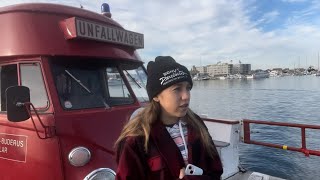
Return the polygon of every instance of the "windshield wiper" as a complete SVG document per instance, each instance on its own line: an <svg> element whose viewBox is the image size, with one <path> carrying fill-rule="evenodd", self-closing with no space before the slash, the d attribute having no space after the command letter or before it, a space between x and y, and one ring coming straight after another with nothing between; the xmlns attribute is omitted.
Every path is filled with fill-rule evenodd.
<svg viewBox="0 0 320 180"><path fill-rule="evenodd" d="M82 82L75 77L67 70L64 71L73 79L82 87L89 93L91 94L91 91L83 84L82 83Z"/></svg>
<svg viewBox="0 0 320 180"><path fill-rule="evenodd" d="M124 70L133 81L139 88L142 88L140 84L130 75L130 72L129 74L127 70Z"/></svg>
<svg viewBox="0 0 320 180"><path fill-rule="evenodd" d="M95 94L88 89L90 88L88 88L78 79L74 76L67 70L64 71L75 81L83 88L89 93L91 94ZM98 96L104 105L105 107L105 109L109 109L110 107L105 101L105 99L99 94Z"/></svg>

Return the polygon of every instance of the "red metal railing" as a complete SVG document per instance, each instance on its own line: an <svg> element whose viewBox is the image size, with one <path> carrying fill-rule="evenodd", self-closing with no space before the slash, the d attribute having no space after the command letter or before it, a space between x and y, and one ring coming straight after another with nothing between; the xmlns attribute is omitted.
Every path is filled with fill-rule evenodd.
<svg viewBox="0 0 320 180"><path fill-rule="evenodd" d="M268 121L252 120L244 119L243 122L243 142L249 144L253 144L265 146L282 149L287 150L295 151L304 153L306 156L313 155L320 156L320 151L318 150L313 150L307 149L306 144L306 139L305 130L308 129L320 129L320 126L315 125L297 124L293 123L273 122ZM257 141L254 141L250 139L250 124L261 124L273 126L280 126L291 127L300 128L301 130L301 146L300 148L296 147L292 147L284 145L275 144Z"/></svg>
<svg viewBox="0 0 320 180"><path fill-rule="evenodd" d="M232 124L230 125L235 124L239 124L239 120L228 120L216 119L204 118L200 118L205 121L218 123L223 124Z"/></svg>

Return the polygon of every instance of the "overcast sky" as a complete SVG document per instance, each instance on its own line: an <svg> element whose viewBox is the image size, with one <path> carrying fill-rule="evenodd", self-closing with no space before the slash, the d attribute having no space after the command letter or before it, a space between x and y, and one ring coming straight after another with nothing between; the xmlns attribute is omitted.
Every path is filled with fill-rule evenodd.
<svg viewBox="0 0 320 180"><path fill-rule="evenodd" d="M146 0L108 0L114 20L120 23L125 29L145 34L145 49L138 50L142 59L147 62L159 55L171 55L179 62L185 65L189 68L193 65L199 66L218 63L217 61L238 63L239 61L252 64L253 69L261 68L286 67L305 67L311 65L318 67L318 53L320 49L320 0L199 0L195 1L187 0L160 0L156 1ZM100 5L106 1L80 0L0 0L0 6L3 6L26 2L46 2L70 5L78 7L82 4L85 9L100 12Z"/></svg>

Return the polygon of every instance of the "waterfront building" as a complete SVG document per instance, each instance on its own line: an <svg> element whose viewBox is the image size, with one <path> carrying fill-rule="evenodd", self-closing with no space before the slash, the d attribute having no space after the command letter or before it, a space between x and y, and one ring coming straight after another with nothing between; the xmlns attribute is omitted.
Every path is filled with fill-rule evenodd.
<svg viewBox="0 0 320 180"><path fill-rule="evenodd" d="M197 67L193 66L191 70L191 72L196 72L203 75L208 75L212 77L217 76L227 76L235 74L240 75L246 75L250 73L251 69L251 64L244 64L238 63L240 64L233 64L217 62L219 63L205 66L199 66Z"/></svg>
<svg viewBox="0 0 320 180"><path fill-rule="evenodd" d="M232 70L233 64L223 63L219 63L212 65L208 65L207 68L207 73L211 76L221 76L228 75L232 73Z"/></svg>
<svg viewBox="0 0 320 180"><path fill-rule="evenodd" d="M198 66L200 67L195 67L195 70L199 72L197 73L203 74L207 74L207 66Z"/></svg>
<svg viewBox="0 0 320 180"><path fill-rule="evenodd" d="M233 64L232 73L232 74L236 74L247 75L250 73L251 69L251 64Z"/></svg>

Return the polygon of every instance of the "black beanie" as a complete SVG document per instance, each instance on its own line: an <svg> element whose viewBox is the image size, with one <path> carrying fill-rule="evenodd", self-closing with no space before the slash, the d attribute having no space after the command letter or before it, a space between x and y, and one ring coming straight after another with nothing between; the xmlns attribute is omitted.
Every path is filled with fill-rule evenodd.
<svg viewBox="0 0 320 180"><path fill-rule="evenodd" d="M155 58L155 61L150 61L147 66L147 71L148 75L146 87L150 102L156 95L157 95L162 91L168 87L169 87L174 84L185 81L189 82L192 88L193 85L190 73L186 67L178 63L170 56L159 56Z"/></svg>

